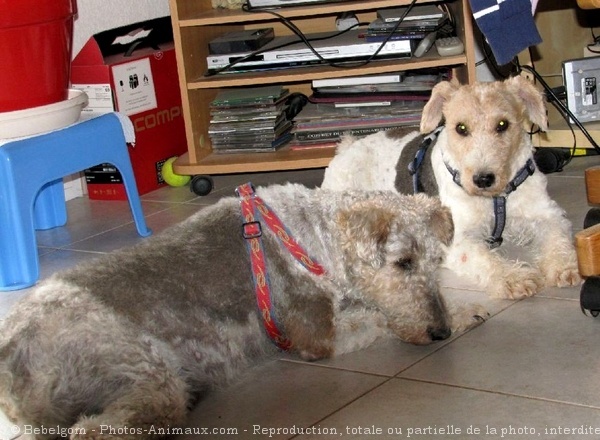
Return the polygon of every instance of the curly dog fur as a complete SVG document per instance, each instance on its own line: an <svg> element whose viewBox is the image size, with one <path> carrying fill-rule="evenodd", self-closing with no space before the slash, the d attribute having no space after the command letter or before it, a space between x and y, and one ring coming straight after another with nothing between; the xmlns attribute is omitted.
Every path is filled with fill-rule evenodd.
<svg viewBox="0 0 600 440"><path fill-rule="evenodd" d="M0 406L14 422L35 429L44 426L69 428L73 439L150 438L152 430L181 424L189 409L208 387L227 382L242 370L277 352L263 328L256 302L246 244L242 236L239 200L231 197L203 209L179 225L134 247L58 274L45 281L13 308L0 330ZM276 318L293 344L293 352L310 361L364 348L380 337L393 337L415 344L427 344L478 324L488 315L480 306L448 308L439 293L436 274L445 246L451 243L453 228L450 212L434 198L405 196L392 193L335 192L289 185L258 188L257 193L275 211L303 247L326 268L326 276L313 275L297 262L266 227L262 230Z"/></svg>

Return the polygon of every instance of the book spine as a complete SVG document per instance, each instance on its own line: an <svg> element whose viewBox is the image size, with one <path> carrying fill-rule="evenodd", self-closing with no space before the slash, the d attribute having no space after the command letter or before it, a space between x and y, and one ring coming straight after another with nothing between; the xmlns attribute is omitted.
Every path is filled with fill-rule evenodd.
<svg viewBox="0 0 600 440"><path fill-rule="evenodd" d="M330 139L340 137L345 134L348 134L354 136L363 136L381 131L388 130L397 126L391 126L387 127L370 127L353 129L343 130L338 130L307 132L295 132L295 139L299 141L303 141L323 139Z"/></svg>
<svg viewBox="0 0 600 440"><path fill-rule="evenodd" d="M329 87L334 87L354 85L380 84L395 83L401 82L401 74L394 74L392 75L388 75L366 76L356 77L340 78L328 79L312 80L312 88Z"/></svg>

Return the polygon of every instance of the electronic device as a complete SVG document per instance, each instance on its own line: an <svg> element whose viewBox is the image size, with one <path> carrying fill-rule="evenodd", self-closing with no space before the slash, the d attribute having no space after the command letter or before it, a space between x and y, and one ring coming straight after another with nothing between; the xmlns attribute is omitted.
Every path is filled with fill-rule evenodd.
<svg viewBox="0 0 600 440"><path fill-rule="evenodd" d="M563 71L563 76L567 98L567 106L571 112L580 122L600 121L600 101L598 98L598 84L600 84L600 57L589 57L587 58L567 60L562 63Z"/></svg>
<svg viewBox="0 0 600 440"><path fill-rule="evenodd" d="M407 14L408 6L389 9L382 9L377 11L378 18L385 22L398 22L402 16L406 15L403 20L406 21L418 21L440 19L445 17L445 13L434 4L430 4L426 5L417 5L411 8Z"/></svg>
<svg viewBox="0 0 600 440"><path fill-rule="evenodd" d="M214 39L209 42L209 54L226 54L236 52L251 51L255 51L274 39L274 28L263 28L261 29L255 29L230 32L220 36Z"/></svg>
<svg viewBox="0 0 600 440"><path fill-rule="evenodd" d="M464 45L460 39L455 36L451 36L453 37L438 38L435 43L436 49L440 56L452 56L459 55L464 53Z"/></svg>
<svg viewBox="0 0 600 440"><path fill-rule="evenodd" d="M207 60L208 71L221 69L237 61L230 71L268 69L303 66L322 63L321 59L303 42L299 40L296 35L277 37L262 48L260 53L254 55L250 52L245 52L215 55L208 55ZM400 40L388 41L380 50L381 42L367 42L361 30L351 30L340 34L331 32L305 35L320 56L329 61L342 62L361 60L369 58L377 52L377 58L399 58L411 56L414 43L410 40Z"/></svg>
<svg viewBox="0 0 600 440"><path fill-rule="evenodd" d="M437 32L431 32L424 38L420 42L415 50L413 54L416 58L419 58L429 51L431 47L432 47L436 40Z"/></svg>

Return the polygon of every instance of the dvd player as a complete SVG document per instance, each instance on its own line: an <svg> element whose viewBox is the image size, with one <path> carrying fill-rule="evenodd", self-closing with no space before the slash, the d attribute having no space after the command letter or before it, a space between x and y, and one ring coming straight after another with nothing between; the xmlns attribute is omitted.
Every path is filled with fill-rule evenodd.
<svg viewBox="0 0 600 440"><path fill-rule="evenodd" d="M277 37L263 47L257 52L245 52L210 55L207 58L208 71L222 69L233 63L231 71L264 69L291 67L322 63L321 58L296 36L287 36ZM312 34L306 36L317 53L327 61L333 61L337 62L352 61L368 58L377 53L376 58L400 58L411 57L414 43L410 40L398 40L388 41L383 47L381 42L367 42L364 37L364 31L358 30L351 30L344 33L335 32Z"/></svg>

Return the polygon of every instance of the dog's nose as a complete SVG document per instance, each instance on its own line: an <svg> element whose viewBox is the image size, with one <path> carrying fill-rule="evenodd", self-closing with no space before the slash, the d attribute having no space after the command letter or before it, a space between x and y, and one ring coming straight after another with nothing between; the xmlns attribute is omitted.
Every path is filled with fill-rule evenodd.
<svg viewBox="0 0 600 440"><path fill-rule="evenodd" d="M482 174L478 174L473 177L473 181L476 186L483 189L491 187L494 184L495 180L495 175L491 173L480 173Z"/></svg>
<svg viewBox="0 0 600 440"><path fill-rule="evenodd" d="M451 329L447 327L439 328L435 328L435 329L430 327L431 328L428 328L429 337L430 335L432 341L439 341L444 340L451 336Z"/></svg>

